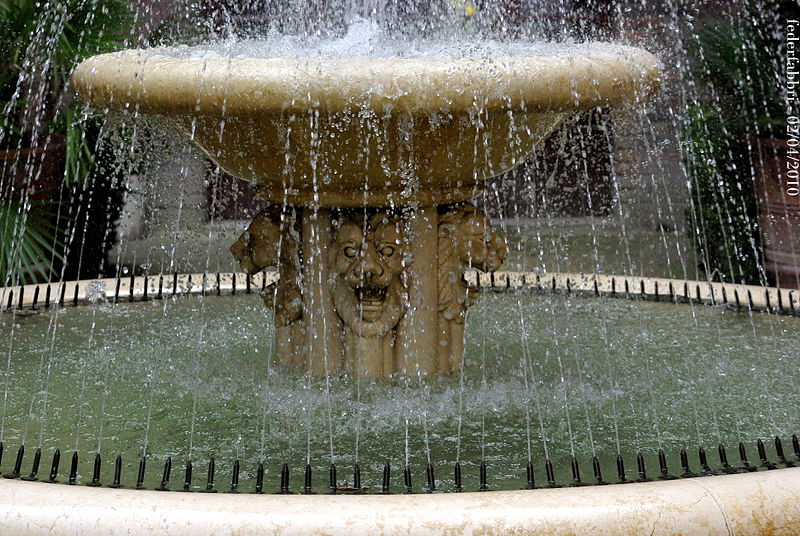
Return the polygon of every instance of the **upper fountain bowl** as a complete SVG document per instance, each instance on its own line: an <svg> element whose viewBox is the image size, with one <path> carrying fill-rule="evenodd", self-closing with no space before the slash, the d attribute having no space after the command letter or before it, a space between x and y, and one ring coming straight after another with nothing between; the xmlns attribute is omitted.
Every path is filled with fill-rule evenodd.
<svg viewBox="0 0 800 536"><path fill-rule="evenodd" d="M389 57L363 56L251 57L192 54L193 48L132 50L92 57L78 66L72 79L80 97L98 107L166 115L215 161L231 174L257 183L260 195L269 200L295 205L352 206L431 205L467 200L478 194L484 181L515 166L568 115L576 111L644 100L657 89L661 71L658 59L643 50L622 46L596 44L588 45L549 45L539 52L496 55Z"/></svg>

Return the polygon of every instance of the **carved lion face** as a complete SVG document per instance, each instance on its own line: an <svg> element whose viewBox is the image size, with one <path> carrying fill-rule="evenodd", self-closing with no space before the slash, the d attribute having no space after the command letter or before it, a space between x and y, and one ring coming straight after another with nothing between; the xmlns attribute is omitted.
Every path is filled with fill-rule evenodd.
<svg viewBox="0 0 800 536"><path fill-rule="evenodd" d="M500 234L493 229L482 212L472 211L459 222L456 245L459 259L465 264L479 269L483 271L494 271L500 268L507 254L507 247L505 241Z"/></svg>
<svg viewBox="0 0 800 536"><path fill-rule="evenodd" d="M233 255L247 273L253 274L269 266L276 264L278 260L278 245L280 241L280 217L270 212L261 212L251 223L247 229L231 247L231 251Z"/></svg>
<svg viewBox="0 0 800 536"><path fill-rule="evenodd" d="M332 252L335 256L335 283L332 289L334 305L344 321L355 333L368 337L382 336L396 325L402 315L403 289L400 277L402 270L402 245L399 220L383 213L378 213L369 218L366 224L359 218L344 218L335 233Z"/></svg>

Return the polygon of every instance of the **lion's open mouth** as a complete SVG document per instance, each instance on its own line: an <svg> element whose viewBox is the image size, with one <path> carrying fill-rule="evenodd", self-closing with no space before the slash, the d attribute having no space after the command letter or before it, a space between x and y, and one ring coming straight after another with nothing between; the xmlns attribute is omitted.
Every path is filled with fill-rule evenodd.
<svg viewBox="0 0 800 536"><path fill-rule="evenodd" d="M366 286L354 288L355 295L358 300L361 307L365 309L382 307L386 297L388 287Z"/></svg>

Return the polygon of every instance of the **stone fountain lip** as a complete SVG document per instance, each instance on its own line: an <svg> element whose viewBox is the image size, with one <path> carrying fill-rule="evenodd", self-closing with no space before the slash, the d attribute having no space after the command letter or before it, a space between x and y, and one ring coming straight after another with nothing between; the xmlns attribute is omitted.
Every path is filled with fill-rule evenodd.
<svg viewBox="0 0 800 536"><path fill-rule="evenodd" d="M566 112L646 99L660 87L662 64L650 53L633 47L598 43L591 45L560 45L550 52L527 55L501 55L492 57L450 56L383 57L375 56L334 57L322 56L296 57L197 57L167 53L168 49L128 50L95 56L84 61L74 71L73 80L78 96L98 107L170 115L267 115L314 110L330 113L352 110L371 110L377 113L398 112L422 113L515 110L534 112Z"/></svg>

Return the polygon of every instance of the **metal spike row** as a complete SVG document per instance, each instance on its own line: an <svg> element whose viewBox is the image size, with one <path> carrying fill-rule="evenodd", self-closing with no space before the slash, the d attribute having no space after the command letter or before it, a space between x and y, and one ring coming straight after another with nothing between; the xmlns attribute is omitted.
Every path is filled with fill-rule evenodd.
<svg viewBox="0 0 800 536"><path fill-rule="evenodd" d="M665 454L663 449L659 449L658 453L659 469L660 473L659 480L672 480L676 478L676 477L670 474L668 468Z"/></svg>
<svg viewBox="0 0 800 536"><path fill-rule="evenodd" d="M13 471L4 475L3 474L4 478L11 479L19 478L21 473L21 468L23 460L25 450L23 445L21 445L18 450L15 462Z"/></svg>
<svg viewBox="0 0 800 536"><path fill-rule="evenodd" d="M782 442L779 436L776 436L774 441L776 452L777 457L780 463L786 467L794 467L795 463L791 460L787 459L784 453Z"/></svg>
<svg viewBox="0 0 800 536"><path fill-rule="evenodd" d="M101 466L101 456L98 452L95 456L93 466L92 477L91 481L86 486L97 487L101 486L100 478Z"/></svg>
<svg viewBox="0 0 800 536"><path fill-rule="evenodd" d="M704 475L707 476L713 476L717 474L710 467L707 460L707 455L704 448L701 446L698 450L698 455L701 467Z"/></svg>
<svg viewBox="0 0 800 536"><path fill-rule="evenodd" d="M720 463L722 468L722 472L726 474L735 474L740 472L738 469L730 465L728 461L726 450L723 444L718 444L718 451Z"/></svg>
<svg viewBox="0 0 800 536"><path fill-rule="evenodd" d="M60 454L60 449L56 449L54 453L50 471L48 479L44 482L51 483L57 483L58 468L59 469L61 453Z"/></svg>
<svg viewBox="0 0 800 536"><path fill-rule="evenodd" d="M767 457L764 442L760 439L758 439L757 444L757 449L760 462L759 466L768 470L772 470L777 469L776 465L768 460Z"/></svg>
<svg viewBox="0 0 800 536"><path fill-rule="evenodd" d="M307 464L305 468L304 480L303 493L306 494L310 494L313 492L312 477L312 468L310 464Z"/></svg>
<svg viewBox="0 0 800 536"><path fill-rule="evenodd" d="M214 489L215 469L215 460L212 456L209 461L207 475L206 485L205 489L199 491L202 493L214 493L218 492Z"/></svg>
<svg viewBox="0 0 800 536"><path fill-rule="evenodd" d="M35 452L31 471L29 475L20 479L28 481L36 481L38 480L37 476L41 460L41 448L37 448Z"/></svg>
<svg viewBox="0 0 800 536"><path fill-rule="evenodd" d="M332 463L329 470L329 490L331 494L337 494L337 472L336 465Z"/></svg>
<svg viewBox="0 0 800 536"><path fill-rule="evenodd" d="M163 470L162 477L160 484L155 490L158 491L169 491L169 482L171 474L172 458L168 456L165 462Z"/></svg>
<svg viewBox="0 0 800 536"><path fill-rule="evenodd" d="M191 487L193 472L193 464L191 460L188 460L186 464L184 480L182 491L187 492L191 492Z"/></svg>
<svg viewBox="0 0 800 536"><path fill-rule="evenodd" d="M231 480L231 485L228 493L238 493L239 482L240 468L240 463L238 459L235 459L232 467Z"/></svg>
<svg viewBox="0 0 800 536"><path fill-rule="evenodd" d="M579 464L575 456L572 456L571 460L572 482L572 487L580 487L589 485L581 481Z"/></svg>
<svg viewBox="0 0 800 536"><path fill-rule="evenodd" d="M551 462L548 457L545 461L545 467L547 483L547 487L552 488L557 488L562 486L557 484L555 479L553 467Z"/></svg>
<svg viewBox="0 0 800 536"><path fill-rule="evenodd" d="M637 454L637 467L638 477L636 482L648 482L652 480L647 476L644 457L640 450Z"/></svg>
<svg viewBox="0 0 800 536"><path fill-rule="evenodd" d="M280 494L289 494L290 492L289 482L290 476L288 464L284 463L281 470L280 489Z"/></svg>
<svg viewBox="0 0 800 536"><path fill-rule="evenodd" d="M256 477L255 492L257 494L262 494L264 485L264 466L262 462L259 462L257 469Z"/></svg>
<svg viewBox="0 0 800 536"><path fill-rule="evenodd" d="M428 493L432 493L436 491L436 485L433 465L429 462L426 467L427 491Z"/></svg>
<svg viewBox="0 0 800 536"><path fill-rule="evenodd" d="M682 471L681 478L693 478L699 476L699 475L691 471L689 464L687 451L685 449L681 449L680 454L680 459L681 467Z"/></svg>
<svg viewBox="0 0 800 536"><path fill-rule="evenodd" d="M487 468L485 462L481 461L479 468L479 487L478 491L483 492L489 490L487 480Z"/></svg>
<svg viewBox="0 0 800 536"><path fill-rule="evenodd" d="M384 466L383 470L382 487L382 493L386 494L390 493L390 487L391 467L389 462L387 461Z"/></svg>
<svg viewBox="0 0 800 536"><path fill-rule="evenodd" d="M738 446L739 453L740 459L742 465L741 469L746 472L753 472L757 471L757 467L750 464L747 457L746 449L743 443L741 441Z"/></svg>
<svg viewBox="0 0 800 536"><path fill-rule="evenodd" d="M114 478L112 484L108 486L111 488L121 488L121 482L122 460L121 455L118 455L115 460Z"/></svg>
<svg viewBox="0 0 800 536"><path fill-rule="evenodd" d="M410 467L407 464L404 468L404 484L406 493L413 493L412 476Z"/></svg>
<svg viewBox="0 0 800 536"><path fill-rule="evenodd" d="M599 460L597 456L593 456L592 461L593 470L593 474L595 479L595 485L606 485L607 483L603 479L601 468Z"/></svg>

